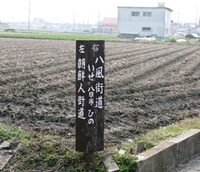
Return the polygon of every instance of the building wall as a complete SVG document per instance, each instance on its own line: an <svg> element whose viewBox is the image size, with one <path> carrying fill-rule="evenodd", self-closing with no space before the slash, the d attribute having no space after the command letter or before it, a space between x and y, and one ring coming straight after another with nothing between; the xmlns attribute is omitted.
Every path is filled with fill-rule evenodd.
<svg viewBox="0 0 200 172"><path fill-rule="evenodd" d="M139 34L139 36L147 36L154 35L154 34L160 37L167 37L171 36L171 11L167 8L161 8L133 7L118 7L118 35L121 33L132 33ZM143 16L143 12L151 12L151 16ZM132 15L133 10L134 12L138 12L141 14L138 16L132 16ZM150 30L147 29L150 28Z"/></svg>

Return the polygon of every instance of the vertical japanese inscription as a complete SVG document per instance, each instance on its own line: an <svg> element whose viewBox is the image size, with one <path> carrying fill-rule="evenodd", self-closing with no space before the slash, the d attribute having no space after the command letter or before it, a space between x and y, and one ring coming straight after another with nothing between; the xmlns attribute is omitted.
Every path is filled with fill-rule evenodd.
<svg viewBox="0 0 200 172"><path fill-rule="evenodd" d="M105 78L104 71L105 58L104 51L104 41L76 41L76 150L83 152L91 152L103 150L104 145L103 141L104 137L104 91L105 87L104 78Z"/></svg>

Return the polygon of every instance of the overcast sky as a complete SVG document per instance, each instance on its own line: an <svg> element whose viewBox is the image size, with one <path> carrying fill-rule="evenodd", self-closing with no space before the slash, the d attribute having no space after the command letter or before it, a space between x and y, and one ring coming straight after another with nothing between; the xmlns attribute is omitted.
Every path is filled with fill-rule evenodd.
<svg viewBox="0 0 200 172"><path fill-rule="evenodd" d="M165 6L173 10L172 19L175 23L179 20L181 22L195 22L196 19L199 19L200 11L200 0L160 0L162 1L156 0L0 0L0 20L3 22L24 22L28 21L29 1L31 10L30 15L31 22L36 18L41 18L49 22L66 23L64 22L73 23L75 20L75 23L84 23L91 24L96 23L101 20L105 17L117 17L117 6L134 6L157 7L158 2L165 2Z"/></svg>

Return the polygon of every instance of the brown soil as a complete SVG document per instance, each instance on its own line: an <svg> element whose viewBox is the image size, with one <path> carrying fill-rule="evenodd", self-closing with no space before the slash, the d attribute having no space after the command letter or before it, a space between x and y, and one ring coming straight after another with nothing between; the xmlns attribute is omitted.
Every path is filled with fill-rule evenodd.
<svg viewBox="0 0 200 172"><path fill-rule="evenodd" d="M105 91L105 146L116 144L131 138L148 130L173 123L186 117L190 117L199 116L200 108L200 47L195 45L162 44L148 43L118 42L105 42L105 57L106 61L105 68L106 75L105 82L106 86ZM0 38L0 122L19 126L25 129L31 129L47 133L60 135L67 138L75 138L75 41L53 40L21 39Z"/></svg>

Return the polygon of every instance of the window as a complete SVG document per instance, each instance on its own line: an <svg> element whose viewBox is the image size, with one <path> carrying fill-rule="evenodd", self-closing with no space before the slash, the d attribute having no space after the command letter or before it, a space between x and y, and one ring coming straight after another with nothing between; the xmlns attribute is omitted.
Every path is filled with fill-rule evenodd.
<svg viewBox="0 0 200 172"><path fill-rule="evenodd" d="M144 32L151 32L151 28L149 27L143 27L142 30Z"/></svg>
<svg viewBox="0 0 200 172"><path fill-rule="evenodd" d="M143 16L146 17L151 17L151 12L143 12Z"/></svg>
<svg viewBox="0 0 200 172"><path fill-rule="evenodd" d="M140 12L136 11L132 11L131 14L131 16L140 16Z"/></svg>

